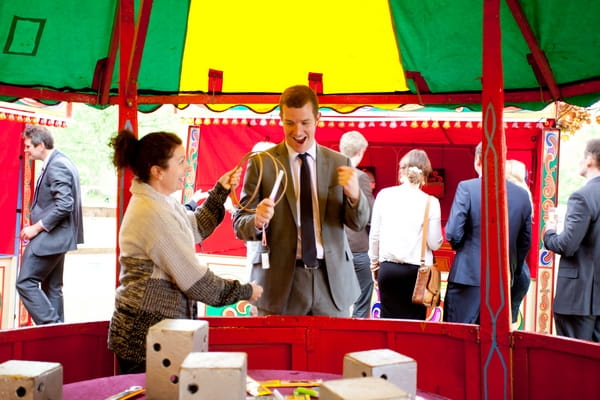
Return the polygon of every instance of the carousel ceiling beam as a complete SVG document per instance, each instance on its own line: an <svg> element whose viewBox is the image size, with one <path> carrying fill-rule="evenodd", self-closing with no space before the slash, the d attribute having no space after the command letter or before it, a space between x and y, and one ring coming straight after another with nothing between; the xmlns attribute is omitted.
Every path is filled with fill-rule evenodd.
<svg viewBox="0 0 600 400"><path fill-rule="evenodd" d="M470 94L434 94L417 96L413 94L331 94L319 95L319 103L324 104L409 104L420 104L419 99L426 104L474 104L480 101L481 95L478 91ZM138 98L139 104L278 104L280 93L230 93L228 94L195 94L174 96L162 95L143 95ZM535 91L537 97L539 101L539 91Z"/></svg>
<svg viewBox="0 0 600 400"><path fill-rule="evenodd" d="M128 86L133 87L137 87L137 81L139 74L143 52L145 45L148 29L150 16L152 11L153 0L142 0L135 28L134 38L132 51L130 55L130 60L128 74Z"/></svg>
<svg viewBox="0 0 600 400"><path fill-rule="evenodd" d="M366 105L379 104L451 104L464 105L481 103L481 92L471 92L467 93L430 93L426 94L398 93L341 94L327 94L318 96L321 104L362 104ZM232 93L210 94L200 93L185 95L140 95L138 99L139 104L278 104L280 93ZM550 101L551 95L549 91L537 88L526 90L504 90L505 102L510 104L521 103ZM600 92L600 78L561 86L561 92L563 96L570 97ZM116 104L117 100L113 99L111 103Z"/></svg>
<svg viewBox="0 0 600 400"><path fill-rule="evenodd" d="M31 98L37 100L64 101L69 102L74 102L90 104L97 104L97 98L96 94L88 94L72 92L62 92L51 89L39 88L31 88L9 85L0 84L0 96L23 98Z"/></svg>
<svg viewBox="0 0 600 400"><path fill-rule="evenodd" d="M533 67L538 71L535 75L543 80L543 84L547 86L553 101L561 100L561 92L547 59L537 40L521 6L518 0L506 0L507 3L516 22L519 27L524 38L531 52L534 64Z"/></svg>
<svg viewBox="0 0 600 400"><path fill-rule="evenodd" d="M98 96L99 98L99 104L108 104L110 93L110 87L116 61L116 58L119 45L120 26L119 21L119 16L120 8L116 7L114 18L113 29L111 36L111 40L108 53L108 56L105 62L102 77L102 84L99 90Z"/></svg>
<svg viewBox="0 0 600 400"><path fill-rule="evenodd" d="M562 99L577 96L600 92L600 77L580 82L562 85L560 90L562 95Z"/></svg>
<svg viewBox="0 0 600 400"><path fill-rule="evenodd" d="M422 94L419 96L415 94L387 94L383 93L367 94L324 95L320 96L320 102L331 104L420 104L419 100L428 104L451 104L464 105L481 103L481 92L465 93ZM235 93L229 94L162 95L139 95L138 104L278 104L280 94L274 93L265 94L259 93ZM97 94L59 91L46 88L31 88L0 84L0 96L42 100L84 103L91 105L106 104L119 104L118 96L110 96L109 101L104 103L99 103ZM563 99L578 96L600 92L600 77L595 79L562 85L560 89ZM532 90L505 91L505 103L512 104L526 102L537 102L551 98L548 90L530 89Z"/></svg>

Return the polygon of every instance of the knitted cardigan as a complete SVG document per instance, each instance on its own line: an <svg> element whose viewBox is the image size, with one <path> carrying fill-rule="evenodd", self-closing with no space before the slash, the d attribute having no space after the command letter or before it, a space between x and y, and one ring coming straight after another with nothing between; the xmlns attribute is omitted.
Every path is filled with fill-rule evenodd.
<svg viewBox="0 0 600 400"><path fill-rule="evenodd" d="M200 301L213 306L220 306L251 298L252 285L223 279L213 274L207 267L200 264L195 253L195 244L210 235L223 218L225 213L223 205L229 192L217 183L204 203L193 212L186 210L175 198L161 194L148 185L134 178L131 188L132 196L121 225L119 238L121 273L119 286L116 291L115 308L109 328L108 348L122 359L138 362L144 361L146 353L146 335L151 326L164 319L195 318L195 302Z"/></svg>

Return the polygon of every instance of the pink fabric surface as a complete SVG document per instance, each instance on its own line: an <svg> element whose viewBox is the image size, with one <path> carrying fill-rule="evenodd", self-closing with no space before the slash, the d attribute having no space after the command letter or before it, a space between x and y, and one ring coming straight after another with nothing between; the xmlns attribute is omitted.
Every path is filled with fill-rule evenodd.
<svg viewBox="0 0 600 400"><path fill-rule="evenodd" d="M140 386L145 387L145 374L133 374L131 375L122 375L106 377L66 384L63 387L63 400L103 400L110 396L118 393L132 386ZM320 372L297 371L285 370L249 370L248 375L258 381L262 381L278 379L283 380L306 380L321 379L324 381L337 379L341 379L342 375ZM437 395L424 392L417 390L417 398L428 400L442 400L447 398ZM295 388L279 388L278 390L283 394L291 394ZM136 400L144 400L145 396L141 395L134 398Z"/></svg>
<svg viewBox="0 0 600 400"><path fill-rule="evenodd" d="M140 386L145 387L145 374L133 374L131 375L122 375L106 377L71 383L63 386L63 400L103 400L110 396L125 390L132 386ZM286 380L303 380L320 379L325 380L340 379L341 375L319 372L296 371L284 370L249 370L248 375L257 381L261 381L277 379ZM291 394L295 388L280 388L279 391L283 394ZM134 398L136 400L144 400L145 396L141 395Z"/></svg>
<svg viewBox="0 0 600 400"><path fill-rule="evenodd" d="M98 378L94 379L66 384L63 387L63 400L103 400L110 396L118 393L132 386L140 386L145 387L145 374L134 374L130 375L122 375ZM146 399L143 395L135 398L136 400L141 399Z"/></svg>

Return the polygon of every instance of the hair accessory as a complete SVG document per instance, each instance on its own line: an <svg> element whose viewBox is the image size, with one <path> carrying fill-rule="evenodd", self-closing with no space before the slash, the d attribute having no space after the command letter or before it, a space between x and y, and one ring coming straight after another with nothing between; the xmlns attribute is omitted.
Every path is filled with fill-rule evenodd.
<svg viewBox="0 0 600 400"><path fill-rule="evenodd" d="M408 168L408 171L411 172L421 174L423 174L423 171L419 168L415 166L412 166Z"/></svg>

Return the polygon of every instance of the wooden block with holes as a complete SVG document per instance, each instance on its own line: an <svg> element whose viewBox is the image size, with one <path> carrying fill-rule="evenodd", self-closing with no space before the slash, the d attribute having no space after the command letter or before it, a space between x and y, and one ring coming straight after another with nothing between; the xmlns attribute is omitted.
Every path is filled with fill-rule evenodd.
<svg viewBox="0 0 600 400"><path fill-rule="evenodd" d="M378 377L363 377L357 378L334 380L324 382L319 389L319 400L400 400L409 399L409 395L406 392L390 382Z"/></svg>
<svg viewBox="0 0 600 400"><path fill-rule="evenodd" d="M182 363L189 353L196 352L208 352L208 322L199 320L177 319L166 319L150 327L147 335L146 352L146 399L151 400L177 400L179 391L179 371Z"/></svg>
<svg viewBox="0 0 600 400"><path fill-rule="evenodd" d="M398 387L407 393L410 399L416 399L417 365L415 360L409 357L389 349L376 349L372 350L349 353L345 355L343 363L343 378L370 377L376 377L385 379Z"/></svg>
<svg viewBox="0 0 600 400"><path fill-rule="evenodd" d="M246 400L247 364L247 353L235 352L198 352L189 354L183 362L180 369L179 400L198 400L213 399Z"/></svg>
<svg viewBox="0 0 600 400"><path fill-rule="evenodd" d="M5 400L62 400L63 370L61 364L53 362L25 361L20 360L10 360L0 364L0 399Z"/></svg>

